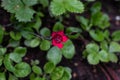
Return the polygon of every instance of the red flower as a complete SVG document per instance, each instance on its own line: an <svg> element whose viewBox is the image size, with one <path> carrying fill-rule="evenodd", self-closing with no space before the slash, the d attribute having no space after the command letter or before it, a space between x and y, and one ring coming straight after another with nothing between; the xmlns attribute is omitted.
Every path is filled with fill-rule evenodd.
<svg viewBox="0 0 120 80"><path fill-rule="evenodd" d="M57 32L53 32L52 35L52 45L59 47L57 48L62 48L63 46L63 42L66 42L68 39L65 35L63 31L59 31Z"/></svg>

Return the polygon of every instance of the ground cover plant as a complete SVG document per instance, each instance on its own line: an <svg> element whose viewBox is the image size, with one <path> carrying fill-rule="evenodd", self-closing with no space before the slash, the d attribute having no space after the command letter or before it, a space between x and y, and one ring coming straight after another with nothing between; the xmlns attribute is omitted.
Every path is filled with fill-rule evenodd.
<svg viewBox="0 0 120 80"><path fill-rule="evenodd" d="M102 1L96 1L64 0L1 0L0 6L0 10L6 14L0 14L0 71L0 80L86 80L91 79L89 80L94 80L99 77L92 78L81 76L78 78L81 74L85 68L84 67L83 63L87 64L90 67L94 67L99 66L105 76L97 80L119 80L120 78L109 68L105 65L110 63L114 65L119 62L120 44L119 45L120 37L120 30L111 31L111 25L110 16L104 12L103 8ZM78 74L74 73L74 69L73 65L78 68ZM106 73L105 69L110 72ZM6 23L3 23L5 19ZM78 62L75 61L77 58ZM119 5L119 0L118 3ZM79 68L80 65L80 70ZM90 72L85 72L88 73Z"/></svg>

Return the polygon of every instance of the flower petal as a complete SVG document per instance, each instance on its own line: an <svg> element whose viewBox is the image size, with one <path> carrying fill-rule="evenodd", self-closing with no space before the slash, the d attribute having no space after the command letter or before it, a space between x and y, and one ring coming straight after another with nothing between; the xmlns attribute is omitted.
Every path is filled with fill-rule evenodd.
<svg viewBox="0 0 120 80"><path fill-rule="evenodd" d="M68 39L66 36L63 36L63 42L66 42Z"/></svg>
<svg viewBox="0 0 120 80"><path fill-rule="evenodd" d="M56 46L61 49L63 46L63 44L61 43L57 44Z"/></svg>
<svg viewBox="0 0 120 80"><path fill-rule="evenodd" d="M63 36L64 35L64 31L63 31L56 32L60 35Z"/></svg>

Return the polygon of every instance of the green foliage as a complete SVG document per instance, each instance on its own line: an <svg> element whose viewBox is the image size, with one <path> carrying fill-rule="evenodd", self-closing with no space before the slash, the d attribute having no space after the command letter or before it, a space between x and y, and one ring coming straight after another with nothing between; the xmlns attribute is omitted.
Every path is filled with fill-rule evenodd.
<svg viewBox="0 0 120 80"><path fill-rule="evenodd" d="M73 41L68 40L65 44L64 42L64 47L62 49L62 53L65 58L70 59L74 56L75 52L75 48L72 42Z"/></svg>
<svg viewBox="0 0 120 80"><path fill-rule="evenodd" d="M50 73L53 72L53 71L55 67L55 65L51 62L49 62L44 65L44 70L46 73Z"/></svg>
<svg viewBox="0 0 120 80"><path fill-rule="evenodd" d="M4 29L0 24L0 43L2 43L4 35Z"/></svg>
<svg viewBox="0 0 120 80"><path fill-rule="evenodd" d="M6 10L11 13L14 13L17 20L19 20L21 22L25 22L29 21L33 18L33 14L36 12L31 8L29 7L35 5L37 2L37 0L31 0L33 1L25 0L13 0L15 1L11 0L2 0L2 7Z"/></svg>
<svg viewBox="0 0 120 80"><path fill-rule="evenodd" d="M82 13L84 10L84 6L82 2L77 0L53 0L52 2L51 0L50 9L53 15L58 16L63 14L67 12L68 10L69 12Z"/></svg>
<svg viewBox="0 0 120 80"><path fill-rule="evenodd" d="M51 42L47 40L43 40L40 45L40 49L44 51L46 51L50 48L51 44Z"/></svg>
<svg viewBox="0 0 120 80"><path fill-rule="evenodd" d="M62 58L62 54L59 48L55 47L53 47L48 51L47 55L47 59L55 64L55 65L59 63L60 62Z"/></svg>
<svg viewBox="0 0 120 80"><path fill-rule="evenodd" d="M58 22L57 21L53 27L53 31L63 31L64 29L64 25L62 23Z"/></svg>
<svg viewBox="0 0 120 80"><path fill-rule="evenodd" d="M6 80L6 77L4 71L2 74L0 71L0 80Z"/></svg>
<svg viewBox="0 0 120 80"><path fill-rule="evenodd" d="M15 65L15 71L13 72L16 77L24 77L28 76L29 73L30 75L31 69L30 65L24 62L22 62L20 63Z"/></svg>
<svg viewBox="0 0 120 80"><path fill-rule="evenodd" d="M42 69L41 68L37 66L33 66L32 69L34 73L38 74L42 74Z"/></svg>
<svg viewBox="0 0 120 80"><path fill-rule="evenodd" d="M120 35L119 37L120 33L120 30L118 30L112 33L112 39L115 41L120 41Z"/></svg>
<svg viewBox="0 0 120 80"><path fill-rule="evenodd" d="M97 65L100 61L103 62L109 62L109 61L113 62L117 62L118 60L117 56L113 53L116 51L119 51L118 48L118 44L114 42L112 42L110 43L110 47L108 47L108 44L103 44L106 43L105 41L101 43L101 46L96 45L98 44L93 43L89 43L86 47L86 48L83 53L84 58L88 57L87 58L88 62L93 65ZM116 44L117 46L115 47ZM114 49L113 47L114 46Z"/></svg>

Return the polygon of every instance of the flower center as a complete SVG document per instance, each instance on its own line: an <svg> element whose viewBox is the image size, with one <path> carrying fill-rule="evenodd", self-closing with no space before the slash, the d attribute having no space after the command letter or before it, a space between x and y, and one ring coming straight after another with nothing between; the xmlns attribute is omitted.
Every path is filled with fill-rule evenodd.
<svg viewBox="0 0 120 80"><path fill-rule="evenodd" d="M63 40L61 35L57 34L52 38L54 39L56 43L61 43L62 41Z"/></svg>

